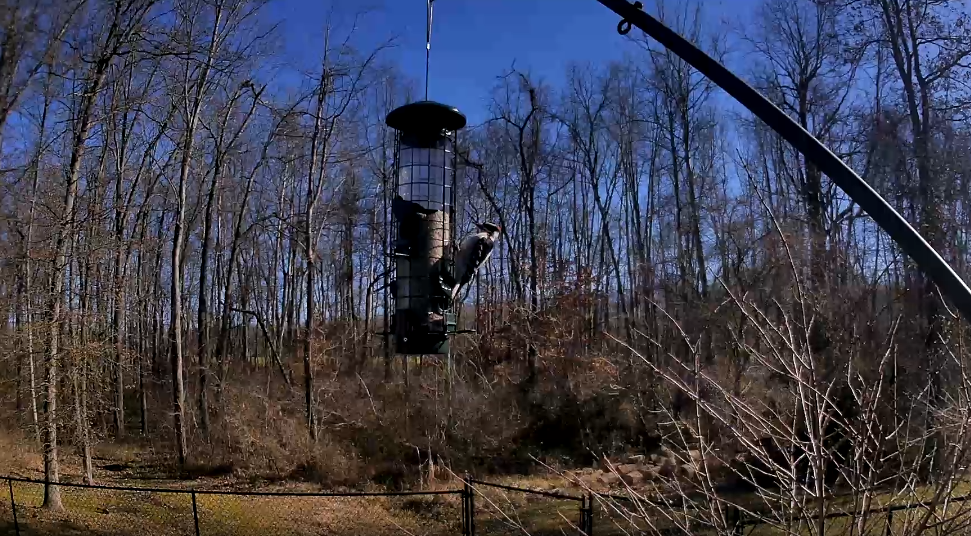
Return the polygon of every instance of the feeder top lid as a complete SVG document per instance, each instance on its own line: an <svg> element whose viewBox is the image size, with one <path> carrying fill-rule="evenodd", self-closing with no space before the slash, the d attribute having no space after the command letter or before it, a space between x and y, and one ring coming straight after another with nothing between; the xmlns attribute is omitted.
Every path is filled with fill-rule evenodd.
<svg viewBox="0 0 971 536"><path fill-rule="evenodd" d="M407 132L425 132L456 131L466 126L466 117L457 108L433 101L420 101L407 104L393 110L386 116L386 124L396 130Z"/></svg>

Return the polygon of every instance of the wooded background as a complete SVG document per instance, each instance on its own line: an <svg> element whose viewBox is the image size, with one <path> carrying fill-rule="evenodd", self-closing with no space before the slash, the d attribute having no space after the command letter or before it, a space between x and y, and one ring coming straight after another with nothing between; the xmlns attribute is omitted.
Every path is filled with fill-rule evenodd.
<svg viewBox="0 0 971 536"><path fill-rule="evenodd" d="M356 50L349 27L328 26L317 68L288 93L269 91L267 63L279 57L278 32L262 0L3 0L0 10L0 307L5 313L0 352L6 423L43 449L48 479L58 479L58 457L78 455L86 478L92 480L92 444L146 442L171 466L221 466L347 483L365 479L401 483L416 465L440 457L455 467L514 472L542 460L584 465L603 453L653 449L697 414L698 400L741 396L785 422L829 446L831 432L793 399L793 376L812 385L827 410L850 423L866 410L853 382L885 382L873 402L888 430L905 418L933 446L949 409L966 406L964 342L968 328L889 238L826 177L685 63L634 31L637 52L607 65L570 65L561 81L541 81L524 71L498 72L487 122L459 133L468 157L483 166L466 168L459 179L460 235L471 232L473 221L495 221L503 229L497 252L470 288L460 323L479 332L455 339L453 356L404 359L384 350L386 187L393 171L393 133L383 123L389 110L421 97L381 48ZM743 76L841 157L911 222L960 274L968 274L971 183L971 19L967 2L939 0L764 0L732 43L746 52ZM729 52L727 36L706 30L702 4L666 2L647 9L718 59ZM712 438L732 422L701 418L692 433ZM773 366L765 357L789 352L797 369ZM921 465L924 474L943 463L943 445Z"/></svg>

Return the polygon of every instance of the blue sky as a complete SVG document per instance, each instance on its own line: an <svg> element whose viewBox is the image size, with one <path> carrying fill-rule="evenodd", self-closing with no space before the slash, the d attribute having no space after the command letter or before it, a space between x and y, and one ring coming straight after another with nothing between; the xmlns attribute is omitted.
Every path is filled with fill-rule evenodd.
<svg viewBox="0 0 971 536"><path fill-rule="evenodd" d="M435 0L432 41L430 98L459 107L469 118L471 125L484 121L490 92L496 83L496 77L513 64L554 85L558 84L571 61L607 62L634 48L615 31L619 18L595 0ZM363 49L396 36L397 47L385 53L385 59L396 62L404 72L419 81L419 90L423 89L425 54L426 0L275 0L270 7L273 16L283 20L282 28L288 55L295 62L309 67L319 56L324 22L332 5L340 20L350 21L349 15L367 6L371 10L361 21L356 41ZM728 25L751 13L758 0L701 0L711 28L728 32ZM667 0L669 7L683 5L683 0Z"/></svg>

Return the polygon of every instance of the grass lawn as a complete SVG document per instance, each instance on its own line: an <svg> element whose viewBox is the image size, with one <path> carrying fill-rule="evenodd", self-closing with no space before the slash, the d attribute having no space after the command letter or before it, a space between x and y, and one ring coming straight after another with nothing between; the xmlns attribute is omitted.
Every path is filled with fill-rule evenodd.
<svg viewBox="0 0 971 536"><path fill-rule="evenodd" d="M460 533L460 499L448 497L333 498L329 497L248 497L200 494L196 496L201 536L324 535L374 535L409 534L433 536ZM43 487L37 484L13 483L21 535L91 536L191 536L195 534L191 496L187 494L61 488L66 512L54 513L42 509ZM0 534L14 534L13 518L8 499L0 512Z"/></svg>
<svg viewBox="0 0 971 536"><path fill-rule="evenodd" d="M255 497L197 494L197 507L200 519L199 531L202 536L295 535L378 535L403 534L431 536L461 534L461 502L458 496L389 497L369 498L291 497ZM43 485L29 483L13 483L21 535L82 536L191 536L195 534L191 498L188 494L61 488L65 512L53 513L42 509ZM481 487L475 499L476 533L480 535L529 535L536 536L578 534L579 502L554 499ZM595 534L608 536L634 533L632 524L599 504L595 509ZM0 535L14 534L13 519L8 500L0 500Z"/></svg>

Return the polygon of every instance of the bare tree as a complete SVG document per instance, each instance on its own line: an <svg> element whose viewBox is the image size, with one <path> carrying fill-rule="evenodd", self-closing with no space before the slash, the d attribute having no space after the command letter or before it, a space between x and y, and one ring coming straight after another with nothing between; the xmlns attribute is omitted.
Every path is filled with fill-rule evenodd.
<svg viewBox="0 0 971 536"><path fill-rule="evenodd" d="M45 369L46 395L44 402L45 425L44 438L45 480L49 483L45 488L44 507L55 510L63 509L58 488L57 427L56 413L59 357L59 342L62 320L64 274L68 263L67 257L77 225L75 211L82 160L86 149L88 135L94 121L94 108L113 60L134 38L155 1L149 0L132 0L116 5L108 12L100 32L95 35L92 43L77 47L82 57L78 60L88 64L88 68L79 82L82 88L77 105L77 113L72 122L70 162L67 167L59 225L54 234L53 247L54 254L50 280L50 301L48 305L49 338Z"/></svg>
<svg viewBox="0 0 971 536"><path fill-rule="evenodd" d="M946 202L943 193L947 188L942 179L942 170L934 164L936 149L934 139L938 125L934 119L954 108L971 104L971 95L966 91L951 92L949 87L954 77L971 68L971 19L960 3L932 0L901 3L888 0L877 0L868 4L873 18L857 21L857 29L867 28L869 20L876 22L881 33L876 37L886 43L899 79L903 104L913 140L912 149L916 165L916 183L918 214L921 231L931 245L940 251L945 248L943 227ZM950 340L950 324L939 292L929 278L920 275L924 321L923 338L926 342L928 358L925 374L929 384L927 422L928 429L937 428L933 416L944 404L945 396L941 378L947 359L946 348ZM935 435L929 449L943 454L945 450L941 437ZM944 459L935 457L933 466L928 468L928 476L942 466Z"/></svg>
<svg viewBox="0 0 971 536"><path fill-rule="evenodd" d="M546 147L543 142L550 116L542 99L541 88L536 86L525 73L513 70L505 76L511 80L505 90L506 99L504 103L494 102L493 111L496 120L502 123L501 134L515 156L516 162L515 173L518 180L518 203L522 210L526 231L529 307L527 311L527 330L531 329L533 318L539 310L539 270L537 252L538 230L536 197L542 168L547 162L543 151ZM526 358L530 384L535 381L538 363L538 354L532 335L528 333Z"/></svg>
<svg viewBox="0 0 971 536"><path fill-rule="evenodd" d="M333 160L338 152L338 135L345 127L352 105L357 103L371 65L384 46L379 47L364 58L356 58L348 45L354 32L349 32L345 40L336 47L332 46L331 37L332 28L329 24L325 29L324 47L319 72L312 95L313 104L309 114L312 120L307 161L307 177L305 195L305 210L301 217L301 232L306 262L305 283L306 316L304 330L303 351L305 406L308 429L311 439L317 441L318 434L313 367L313 343L317 305L315 298L317 269L317 245L322 228L315 222L318 203L326 185L332 191L339 191L339 184L330 183Z"/></svg>
<svg viewBox="0 0 971 536"><path fill-rule="evenodd" d="M176 448L180 466L185 464L187 452L185 421L184 351L183 336L183 281L184 251L186 235L187 190L197 131L204 104L209 101L213 88L211 77L214 69L226 69L233 60L234 54L232 37L241 30L244 23L257 12L262 3L245 0L218 0L211 4L201 1L184 1L178 5L179 29L185 56L184 70L180 79L182 100L180 111L185 127L180 140L180 165L178 178L176 210L172 254L172 274L170 297L170 351L173 391L173 410L176 434Z"/></svg>
<svg viewBox="0 0 971 536"><path fill-rule="evenodd" d="M47 0L14 0L5 5L0 17L0 141L2 141L2 133L12 111L16 110L35 79L59 52L61 41L72 25L78 13L87 4L87 0L74 0L67 3Z"/></svg>

